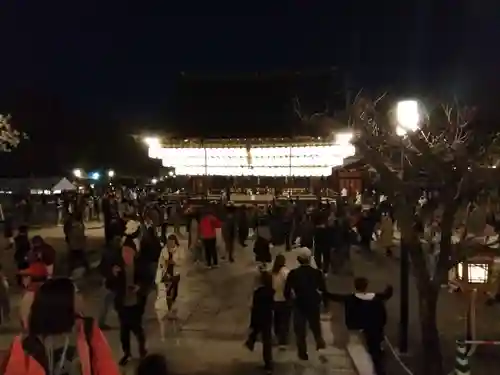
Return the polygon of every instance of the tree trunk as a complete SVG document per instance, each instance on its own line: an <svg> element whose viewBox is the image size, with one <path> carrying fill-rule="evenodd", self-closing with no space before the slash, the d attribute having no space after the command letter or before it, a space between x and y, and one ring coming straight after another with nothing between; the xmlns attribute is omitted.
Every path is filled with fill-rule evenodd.
<svg viewBox="0 0 500 375"><path fill-rule="evenodd" d="M422 344L422 365L421 374L430 375L446 375L443 368L443 360L441 351L440 340L437 325L437 303L439 290L439 286L436 284L431 287L424 289L419 288L418 292L419 296L419 309Z"/></svg>

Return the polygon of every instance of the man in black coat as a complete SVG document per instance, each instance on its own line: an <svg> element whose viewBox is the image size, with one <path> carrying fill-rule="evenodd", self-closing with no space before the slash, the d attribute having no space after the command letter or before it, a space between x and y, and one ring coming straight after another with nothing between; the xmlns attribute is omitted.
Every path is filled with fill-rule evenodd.
<svg viewBox="0 0 500 375"><path fill-rule="evenodd" d="M310 263L312 254L310 250L306 248L299 249L298 259L299 267L290 271L286 281L284 293L285 297L288 301L292 301L294 309L293 313L294 327L297 344L298 353L298 357L303 360L308 360L307 346L306 341L306 324L308 324L314 336L316 343L316 349L319 351L326 347L321 331L320 318L321 305L326 291L325 281L322 271L312 267Z"/></svg>
<svg viewBox="0 0 500 375"><path fill-rule="evenodd" d="M137 246L132 237L127 236L122 247L122 256L112 268L112 275L108 280L108 286L114 293L115 298L114 302L116 311L117 311L120 325L120 339L123 352L123 356L119 362L120 366L127 364L131 357L130 334L132 333L136 336L138 343L140 356L143 357L147 354L146 349L146 340L142 322L147 295L150 289L149 274L149 270L144 265L137 261Z"/></svg>

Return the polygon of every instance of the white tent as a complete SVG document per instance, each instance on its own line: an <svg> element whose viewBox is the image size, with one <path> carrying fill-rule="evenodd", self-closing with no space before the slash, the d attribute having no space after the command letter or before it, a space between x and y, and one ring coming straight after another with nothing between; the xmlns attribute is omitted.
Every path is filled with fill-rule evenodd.
<svg viewBox="0 0 500 375"><path fill-rule="evenodd" d="M69 191L73 191L77 190L77 187L73 184L66 178L62 178L59 182L52 187L52 191L55 192Z"/></svg>

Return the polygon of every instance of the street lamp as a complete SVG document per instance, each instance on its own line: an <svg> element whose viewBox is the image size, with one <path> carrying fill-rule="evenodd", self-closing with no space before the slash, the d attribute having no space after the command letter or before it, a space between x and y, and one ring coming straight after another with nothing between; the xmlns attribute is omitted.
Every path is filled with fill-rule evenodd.
<svg viewBox="0 0 500 375"><path fill-rule="evenodd" d="M406 353L408 349L409 308L409 253L405 247L404 239L402 235L400 237L400 311L399 334L399 349L401 353ZM396 103L396 134L404 138L409 132L413 132L418 130L421 123L421 115L418 101L414 100L403 100ZM401 179L404 180L404 144L401 147Z"/></svg>
<svg viewBox="0 0 500 375"><path fill-rule="evenodd" d="M158 137L145 137L143 140L146 145L150 147L158 147L160 146L160 142Z"/></svg>
<svg viewBox="0 0 500 375"><path fill-rule="evenodd" d="M115 171L113 170L108 170L107 174L109 178L113 178L115 175Z"/></svg>
<svg viewBox="0 0 500 375"><path fill-rule="evenodd" d="M78 178L82 178L83 174L82 170L78 168L76 169L74 169L73 172L74 177L80 179Z"/></svg>

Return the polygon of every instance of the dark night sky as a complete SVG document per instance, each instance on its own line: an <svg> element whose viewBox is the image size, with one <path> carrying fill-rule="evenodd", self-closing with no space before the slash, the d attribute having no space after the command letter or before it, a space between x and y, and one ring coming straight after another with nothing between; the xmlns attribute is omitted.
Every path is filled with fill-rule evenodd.
<svg viewBox="0 0 500 375"><path fill-rule="evenodd" d="M144 170L144 153L126 134L137 133L145 129L161 129L175 134L226 135L234 133L223 120L219 127L212 125L224 114L210 113L210 120L188 128L180 126L187 108L179 109L179 103L188 95L197 96L179 78L181 73L200 76L236 74L328 70L332 65L338 68L329 85L329 92L343 91L345 87L389 88L411 92L454 93L469 100L480 101L491 96L498 82L500 22L500 2L493 0L381 0L317 1L313 0L236 2L232 1L61 1L18 0L0 2L0 37L2 52L1 61L0 112L12 114L15 124L30 133L30 140L12 154L0 158L0 173L39 174L60 173L78 164L89 167L111 167L121 170ZM255 89L249 94L242 87L237 95L249 96L255 107L263 103L262 96L269 95L269 113L276 102L281 114L287 111L282 105L291 98L272 97L295 94L288 85L286 90ZM290 118L263 115L253 129L264 137L271 117L278 131ZM226 88L219 92L218 108L223 108L224 98L235 94ZM251 95L261 97L257 103Z"/></svg>

